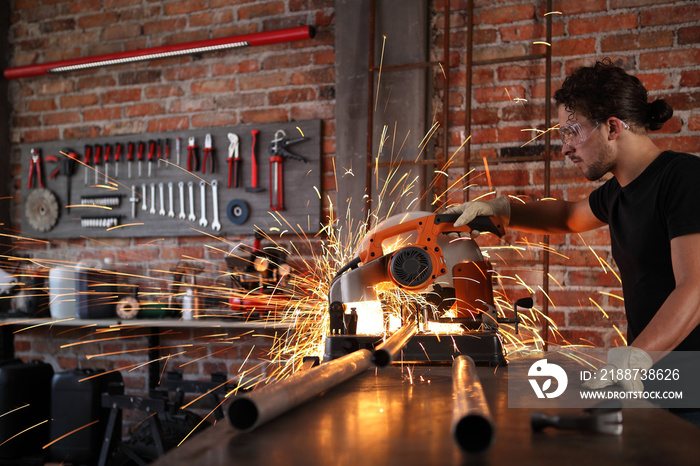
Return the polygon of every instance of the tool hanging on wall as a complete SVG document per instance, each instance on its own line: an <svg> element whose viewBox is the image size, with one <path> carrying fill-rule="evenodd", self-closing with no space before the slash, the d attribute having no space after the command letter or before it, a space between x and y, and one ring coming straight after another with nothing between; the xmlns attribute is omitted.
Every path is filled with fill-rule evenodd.
<svg viewBox="0 0 700 466"><path fill-rule="evenodd" d="M215 163L213 151L212 141L212 137L210 133L206 133L205 137L204 154L203 159L202 170L202 174L206 174L207 159L210 158L211 160L210 167L211 165L211 173L215 173Z"/></svg>
<svg viewBox="0 0 700 466"><path fill-rule="evenodd" d="M133 185L131 187L131 195L128 199L131 204L131 217L132 219L136 218L136 206L139 201L139 198L137 194L136 187L137 186Z"/></svg>
<svg viewBox="0 0 700 466"><path fill-rule="evenodd" d="M89 184L88 175L91 161L92 153L92 147L89 145L85 145L84 150L84 164L85 162L84 173L85 178L84 180L84 184L86 187L90 185Z"/></svg>
<svg viewBox="0 0 700 466"><path fill-rule="evenodd" d="M127 147L127 174L129 179L131 179L132 175L132 171L131 170L133 157L134 147L134 143L132 142L128 142Z"/></svg>
<svg viewBox="0 0 700 466"><path fill-rule="evenodd" d="M94 159L93 157L94 172L95 176L94 177L94 183L96 186L99 182L99 172L98 168L101 161L101 156L102 146L98 144L96 144L94 148Z"/></svg>
<svg viewBox="0 0 700 466"><path fill-rule="evenodd" d="M145 145L143 142L139 142L138 147L137 157L138 161L138 177L141 178L142 176L142 162L144 153Z"/></svg>
<svg viewBox="0 0 700 466"><path fill-rule="evenodd" d="M148 142L149 146L148 151L148 177L150 178L152 175L152 165L156 147L156 143L153 139Z"/></svg>
<svg viewBox="0 0 700 466"><path fill-rule="evenodd" d="M257 137L260 130L254 129L250 131L252 136L251 155L251 186L246 188L246 192L261 192L266 189L258 186L258 162L256 152Z"/></svg>
<svg viewBox="0 0 700 466"><path fill-rule="evenodd" d="M291 140L287 138L285 130L278 130L270 144L270 208L271 211L277 211L284 210L283 177L283 166L284 158L289 158L307 163L309 162L303 157L299 155L291 153L286 149L291 145L308 140L305 136Z"/></svg>
<svg viewBox="0 0 700 466"><path fill-rule="evenodd" d="M189 137L188 142L187 170L190 172L198 170L199 162L196 152L197 147L195 144L195 137Z"/></svg>
<svg viewBox="0 0 700 466"><path fill-rule="evenodd" d="M112 147L110 144L105 144L104 153L104 162L105 166L104 177L104 183L108 185L109 179L109 164L111 155Z"/></svg>
<svg viewBox="0 0 700 466"><path fill-rule="evenodd" d="M35 148L30 149L31 157L28 176L28 183L27 188L30 189L33 187L33 183L35 174L38 181L38 185L40 188L44 188L44 186L41 168L41 159L40 150Z"/></svg>
<svg viewBox="0 0 700 466"><path fill-rule="evenodd" d="M35 230L41 232L47 232L54 228L58 221L59 213L59 206L58 201L54 193L45 188L38 188L32 190L27 197L25 203L25 215L31 227Z"/></svg>
<svg viewBox="0 0 700 466"><path fill-rule="evenodd" d="M176 164L179 168L180 165L181 159L181 139L180 137L176 137Z"/></svg>
<svg viewBox="0 0 700 466"><path fill-rule="evenodd" d="M61 149L62 157L52 156L46 157L46 160L52 162L56 162L60 165L50 174L50 179L52 179L58 174L62 175L66 177L66 196L65 201L66 209L70 211L71 199L71 178L74 173L76 161L79 157L79 155L70 149Z"/></svg>
<svg viewBox="0 0 700 466"><path fill-rule="evenodd" d="M232 188L232 176L233 178L233 187L238 189L239 183L239 172L240 158L239 145L240 147L239 137L233 133L228 133L227 136L230 142L228 149L228 188Z"/></svg>
<svg viewBox="0 0 700 466"><path fill-rule="evenodd" d="M118 178L119 172L119 163L121 155L122 149L122 144L120 143L116 143L115 148L115 179Z"/></svg>

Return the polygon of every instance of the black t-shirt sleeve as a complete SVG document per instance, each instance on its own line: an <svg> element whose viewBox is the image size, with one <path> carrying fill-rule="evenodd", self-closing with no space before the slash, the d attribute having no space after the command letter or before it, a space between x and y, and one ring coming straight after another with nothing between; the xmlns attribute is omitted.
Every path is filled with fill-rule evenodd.
<svg viewBox="0 0 700 466"><path fill-rule="evenodd" d="M610 202L614 197L614 193L618 191L620 187L615 178L611 178L601 186L594 190L589 196L589 204L594 215L601 221L607 224L609 223L611 206Z"/></svg>
<svg viewBox="0 0 700 466"><path fill-rule="evenodd" d="M659 195L659 206L665 213L666 228L669 236L669 240L681 236L700 232L700 162L691 158L680 158L676 162L677 166L673 173L673 182L664 184L665 188Z"/></svg>

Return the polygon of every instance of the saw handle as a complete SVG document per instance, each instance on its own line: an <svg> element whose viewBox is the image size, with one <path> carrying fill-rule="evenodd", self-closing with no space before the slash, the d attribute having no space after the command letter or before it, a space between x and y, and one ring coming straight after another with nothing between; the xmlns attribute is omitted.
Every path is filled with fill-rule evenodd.
<svg viewBox="0 0 700 466"><path fill-rule="evenodd" d="M495 217L479 216L467 224L471 230L476 230L480 232L490 232L500 237L504 235L505 231L500 221ZM460 213L456 213L452 214L436 214L435 219L435 223L452 223L456 222L460 215Z"/></svg>

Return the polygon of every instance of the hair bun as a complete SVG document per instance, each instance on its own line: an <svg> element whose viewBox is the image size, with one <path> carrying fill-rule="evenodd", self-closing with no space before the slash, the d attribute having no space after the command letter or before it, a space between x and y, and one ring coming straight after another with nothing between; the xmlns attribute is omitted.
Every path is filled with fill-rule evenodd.
<svg viewBox="0 0 700 466"><path fill-rule="evenodd" d="M649 118L648 129L652 130L652 131L661 129L664 123L672 117L673 113L672 107L663 99L658 99L648 104L648 112Z"/></svg>

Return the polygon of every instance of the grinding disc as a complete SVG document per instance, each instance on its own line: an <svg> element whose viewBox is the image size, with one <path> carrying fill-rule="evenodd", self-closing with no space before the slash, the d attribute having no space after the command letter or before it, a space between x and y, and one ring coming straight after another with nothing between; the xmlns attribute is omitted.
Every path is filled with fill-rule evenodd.
<svg viewBox="0 0 700 466"><path fill-rule="evenodd" d="M48 232L57 224L59 213L59 208L58 201L55 194L49 190L44 188L39 188L31 191L27 197L25 204L25 215L31 227L37 231L44 232Z"/></svg>
<svg viewBox="0 0 700 466"><path fill-rule="evenodd" d="M232 223L240 225L246 222L249 215L249 211L248 204L243 200L238 199L234 199L228 203L227 208L227 214L229 219Z"/></svg>
<svg viewBox="0 0 700 466"><path fill-rule="evenodd" d="M136 317L140 309L139 303L137 299L133 297L129 296L124 298L117 303L117 307L116 312L119 317L123 319L131 319Z"/></svg>

